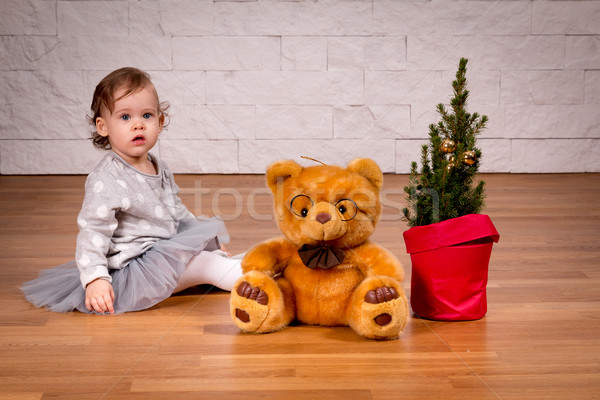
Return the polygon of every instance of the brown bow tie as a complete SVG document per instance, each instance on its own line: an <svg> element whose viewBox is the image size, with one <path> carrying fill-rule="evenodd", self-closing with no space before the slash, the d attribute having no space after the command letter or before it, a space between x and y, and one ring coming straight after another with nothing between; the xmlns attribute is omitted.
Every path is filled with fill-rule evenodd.
<svg viewBox="0 0 600 400"><path fill-rule="evenodd" d="M344 258L344 254L341 249L324 245L311 245L305 244L297 251L304 265L312 269L316 268L329 269L341 264Z"/></svg>

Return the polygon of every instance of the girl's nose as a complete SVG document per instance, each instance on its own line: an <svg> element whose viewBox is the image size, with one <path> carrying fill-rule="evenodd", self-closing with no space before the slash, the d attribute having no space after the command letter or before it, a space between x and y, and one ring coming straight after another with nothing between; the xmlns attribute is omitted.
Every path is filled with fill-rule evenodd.
<svg viewBox="0 0 600 400"><path fill-rule="evenodd" d="M144 129L144 125L143 123L140 119L136 119L134 122L133 127L134 130L140 130Z"/></svg>

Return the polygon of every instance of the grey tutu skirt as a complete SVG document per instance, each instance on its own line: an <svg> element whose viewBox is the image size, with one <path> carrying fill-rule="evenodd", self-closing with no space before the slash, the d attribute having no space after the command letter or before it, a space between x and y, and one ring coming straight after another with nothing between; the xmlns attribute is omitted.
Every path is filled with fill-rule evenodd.
<svg viewBox="0 0 600 400"><path fill-rule="evenodd" d="M146 252L134 259L124 269L108 270L112 278L112 286L115 293L114 309L116 313L121 313L146 309L169 297L176 287L180 276L191 258L203 251L212 251L219 248L219 243L228 243L228 237L223 222L215 217L208 220L200 220L189 228L176 234L171 239L158 241ZM56 312L66 312L76 310L86 313L96 313L88 311L85 304L85 291L81 284L79 271L74 260L65 264L46 270L41 271L38 278L24 283L21 289L29 302L38 307L43 307Z"/></svg>

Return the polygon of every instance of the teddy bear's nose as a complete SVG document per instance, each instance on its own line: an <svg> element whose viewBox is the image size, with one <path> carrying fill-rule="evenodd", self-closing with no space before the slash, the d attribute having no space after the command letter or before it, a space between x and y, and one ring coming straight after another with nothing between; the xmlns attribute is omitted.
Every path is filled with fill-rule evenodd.
<svg viewBox="0 0 600 400"><path fill-rule="evenodd" d="M317 214L316 219L316 220L322 224L324 224L331 220L331 216L329 213L324 212Z"/></svg>

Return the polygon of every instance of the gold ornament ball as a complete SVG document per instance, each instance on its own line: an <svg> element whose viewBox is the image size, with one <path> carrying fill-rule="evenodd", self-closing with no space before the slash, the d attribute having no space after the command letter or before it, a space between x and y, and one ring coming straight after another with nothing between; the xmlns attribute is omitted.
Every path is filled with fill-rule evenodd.
<svg viewBox="0 0 600 400"><path fill-rule="evenodd" d="M466 151L463 155L463 163L467 165L473 165L476 161L477 159L475 151L471 151Z"/></svg>
<svg viewBox="0 0 600 400"><path fill-rule="evenodd" d="M441 143L440 150L441 152L446 154L454 152L456 148L456 145L454 141L450 139L446 139Z"/></svg>

